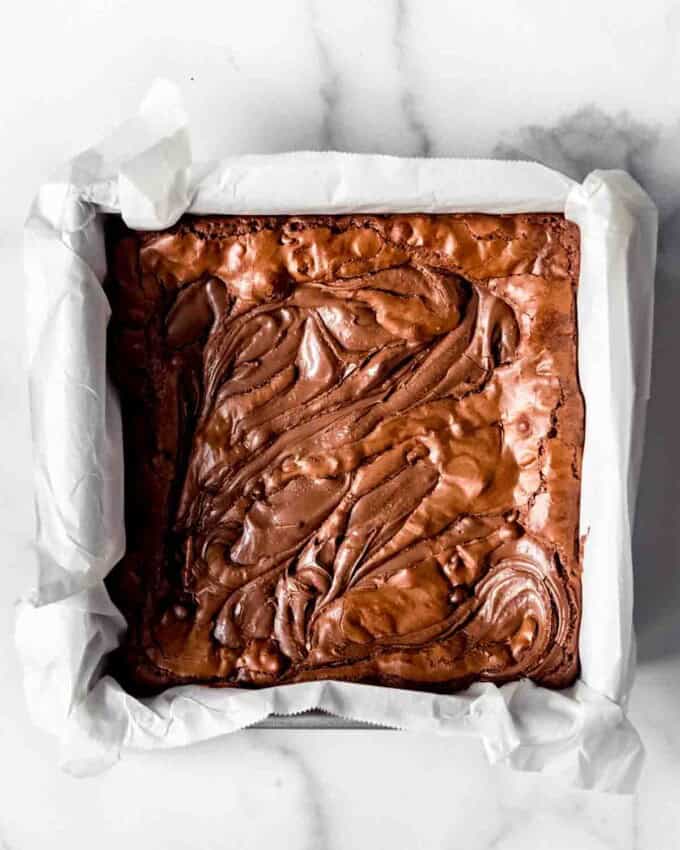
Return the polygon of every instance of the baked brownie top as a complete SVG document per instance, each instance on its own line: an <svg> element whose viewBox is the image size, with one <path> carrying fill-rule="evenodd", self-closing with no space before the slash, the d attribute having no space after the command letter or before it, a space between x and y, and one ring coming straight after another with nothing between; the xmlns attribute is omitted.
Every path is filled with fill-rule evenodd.
<svg viewBox="0 0 680 850"><path fill-rule="evenodd" d="M110 325L109 368L121 397L125 453L127 553L108 579L109 590L129 622L128 632L113 671L130 690L140 693L186 682L248 686L331 678L452 692L479 679L500 682L526 676L548 686L567 686L577 675L580 608L579 496L584 410L577 377L576 291L578 276L578 229L559 215L419 215L292 217L185 217L167 232L130 232L115 218L108 229Z"/></svg>

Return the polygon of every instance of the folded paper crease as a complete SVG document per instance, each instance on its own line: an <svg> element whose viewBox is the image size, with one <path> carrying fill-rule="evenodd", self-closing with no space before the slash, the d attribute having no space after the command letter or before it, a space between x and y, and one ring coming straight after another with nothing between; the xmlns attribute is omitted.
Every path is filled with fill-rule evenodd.
<svg viewBox="0 0 680 850"><path fill-rule="evenodd" d="M619 792L632 792L640 769L643 748L624 711L633 676L631 532L649 385L657 217L653 203L624 171L595 171L581 185L539 164L486 160L424 159L314 152L235 157L207 165L193 165L186 115L175 87L158 81L146 97L138 115L101 144L73 160L39 191L26 222L25 244L28 314L29 379L34 448L38 584L32 597L19 604L15 629L29 710L36 723L61 737L63 767L79 776L96 773L114 764L125 751L180 746L249 726L272 714L285 715L318 709L343 717L406 730L479 737L490 761L557 776L576 786ZM346 212L562 212L581 229L581 274L578 297L579 373L586 404L586 431L582 478L581 529L588 532L583 565L583 620L580 639L581 677L572 688L554 692L524 680L501 687L481 682L456 695L440 695L340 682L313 682L252 691L182 685L147 700L130 697L104 670L105 655L117 646L126 624L109 597L102 581L124 552L122 437L117 399L106 377L106 327L110 311L101 284L105 274L103 216L119 213L130 227L158 230L171 225L185 212L226 214Z"/></svg>

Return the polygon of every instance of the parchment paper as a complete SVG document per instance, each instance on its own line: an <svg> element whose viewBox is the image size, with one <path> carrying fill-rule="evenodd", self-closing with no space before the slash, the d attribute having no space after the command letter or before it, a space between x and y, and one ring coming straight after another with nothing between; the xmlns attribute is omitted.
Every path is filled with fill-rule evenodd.
<svg viewBox="0 0 680 850"><path fill-rule="evenodd" d="M101 771L129 750L179 746L248 726L272 713L288 715L316 707L347 718L446 735L479 735L490 761L555 775L581 787L627 792L633 790L643 757L640 739L624 714L633 668L631 531L649 384L657 214L646 193L624 171L593 172L581 185L538 164L484 160L422 159L312 152L238 157L200 166L192 164L186 116L174 86L156 82L135 117L98 146L79 155L39 190L26 224L29 373L35 464L37 588L19 607L16 628L29 709L37 724L61 736L63 767L78 775ZM126 624L107 594L102 580L124 552L121 427L119 410L106 376L106 326L110 310L101 285L106 271L102 220L105 213L120 213L129 226L156 230L171 225L186 211L205 213L297 213L363 211L489 212L562 211L581 228L581 272L578 300L580 378L587 409L580 524L588 536L583 567L583 620L580 638L581 678L573 687L556 693L525 681L502 686L479 683L452 697L332 681L281 686L255 691L182 685L149 699L132 699L110 676L101 676L104 655L118 644Z"/></svg>

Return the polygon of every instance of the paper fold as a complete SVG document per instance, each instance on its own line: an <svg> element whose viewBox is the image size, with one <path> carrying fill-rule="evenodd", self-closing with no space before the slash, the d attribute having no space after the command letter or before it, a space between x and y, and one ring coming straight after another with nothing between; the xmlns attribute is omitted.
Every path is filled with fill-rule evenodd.
<svg viewBox="0 0 680 850"><path fill-rule="evenodd" d="M161 81L153 86L138 115L97 147L81 154L39 191L27 221L25 254L28 291L29 378L34 448L39 580L34 596L19 606L16 629L29 708L36 722L62 737L64 767L81 776L112 765L126 750L178 746L248 726L272 713L291 714L317 708L348 718L410 730L479 736L491 761L556 775L577 786L622 792L633 790L643 749L624 713L633 668L631 531L649 385L657 212L645 192L624 172L594 171L581 185L538 164L475 160L432 160L314 152L231 158L208 166L193 165L185 111L174 87ZM106 378L106 326L110 311L101 286L106 270L103 234L104 214L120 214L131 228L158 229L171 225L186 211L197 213L407 212L563 212L581 228L581 272L578 300L580 378L587 408L580 527L589 534L583 566L583 625L580 638L581 678L574 687L556 693L526 681L503 686L475 684L462 693L448 696L335 682L297 684L252 691L182 686L145 700L132 698L102 670L105 655L117 645L125 626L102 581L124 552L121 427L116 397Z"/></svg>

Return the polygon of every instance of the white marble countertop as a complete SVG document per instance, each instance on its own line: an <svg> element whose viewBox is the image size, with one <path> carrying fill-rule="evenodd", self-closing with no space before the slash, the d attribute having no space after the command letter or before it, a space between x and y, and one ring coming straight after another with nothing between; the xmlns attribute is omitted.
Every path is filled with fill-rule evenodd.
<svg viewBox="0 0 680 850"><path fill-rule="evenodd" d="M27 0L13 6L0 59L5 125L0 142L0 264L5 308L0 314L0 546L5 564L0 623L0 848L121 848L265 848L282 839L286 848L532 848L673 850L680 847L680 735L676 721L680 694L680 454L676 423L680 405L674 391L680 347L680 7L674 0L649 0L632 15L613 0L548 4L515 0L464 5L436 0L252 3L73 0L66 4ZM75 780L59 771L57 742L29 725L11 636L13 604L32 582L27 548L33 529L22 313L21 226L31 195L55 165L95 141L132 113L153 76L165 75L179 83L189 107L198 160L233 153L327 148L407 154L535 158L579 178L594 167L625 167L644 184L661 209L661 248L657 290L653 386L635 538L639 672L630 712L649 752L638 794L630 798L572 791L544 778L488 766L478 743L380 731L248 731L191 748L131 758L95 779Z"/></svg>

